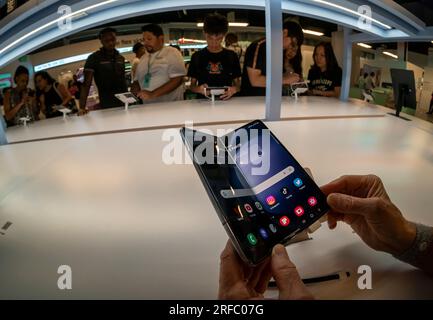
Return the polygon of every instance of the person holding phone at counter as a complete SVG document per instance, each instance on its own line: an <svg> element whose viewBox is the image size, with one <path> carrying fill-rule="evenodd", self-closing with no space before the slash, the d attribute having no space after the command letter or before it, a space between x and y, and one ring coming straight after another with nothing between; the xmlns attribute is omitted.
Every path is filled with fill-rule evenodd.
<svg viewBox="0 0 433 320"><path fill-rule="evenodd" d="M154 24L149 24L142 27L143 35L143 43L147 51L141 58L136 70L131 89L132 93L142 99L145 103L183 100L184 89L183 84L183 78L186 74L184 62L181 53L177 49L170 46L164 46L164 37L162 28L158 25Z"/></svg>
<svg viewBox="0 0 433 320"><path fill-rule="evenodd" d="M245 54L244 64L242 76L241 93L244 96L266 96L266 39L262 38L251 43L248 47ZM283 27L283 85L286 86L302 81L302 56L301 49L304 39L303 31L300 25L296 22L289 20L284 22Z"/></svg>
<svg viewBox="0 0 433 320"><path fill-rule="evenodd" d="M38 120L38 114L36 98L34 90L28 88L29 80L29 70L21 65L17 67L14 76L14 81L16 85L5 93L4 100L4 107L5 119L8 126L12 126L20 124L20 118L26 118L31 121Z"/></svg>
<svg viewBox="0 0 433 320"><path fill-rule="evenodd" d="M55 109L56 106L62 106L73 109L75 107L74 100L70 93L64 85L57 82L45 71L39 71L34 75L35 87L37 88L36 95L40 103L41 112L46 118L50 118L59 117L63 115L61 112Z"/></svg>
<svg viewBox="0 0 433 320"><path fill-rule="evenodd" d="M340 97L342 78L342 70L339 66L332 47L331 43L323 42L315 47L313 54L314 63L310 68L308 76L310 92L308 92L312 95L328 97Z"/></svg>
<svg viewBox="0 0 433 320"><path fill-rule="evenodd" d="M228 100L240 90L240 84L241 70L238 55L233 51L222 47L222 43L228 30L228 23L227 18L219 14L211 14L206 17L204 21L203 31L207 42L207 47L193 54L188 71L188 76L191 77L191 91L202 96L206 94L206 88L211 87L225 87L226 89L224 94L220 96L220 100Z"/></svg>
<svg viewBox="0 0 433 320"><path fill-rule="evenodd" d="M349 225L358 236L372 249L393 255L395 258L414 266L433 276L433 227L409 221L405 219L400 211L391 201L380 178L374 175L350 175L341 177L321 187L322 192L327 196L327 202L331 209L328 213L328 225L331 230L336 228L338 222L341 221ZM273 249L271 257L256 267L251 267L242 261L229 240L220 257L219 299L262 299L270 279L274 277L279 293L279 299L314 299L302 280L294 264L290 259L284 246L278 243Z"/></svg>

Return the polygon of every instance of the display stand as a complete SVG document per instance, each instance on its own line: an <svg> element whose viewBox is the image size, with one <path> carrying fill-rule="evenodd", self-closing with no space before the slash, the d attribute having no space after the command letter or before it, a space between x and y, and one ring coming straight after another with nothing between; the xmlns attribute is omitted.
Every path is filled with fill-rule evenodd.
<svg viewBox="0 0 433 320"><path fill-rule="evenodd" d="M124 103L124 108L126 112L129 108L129 104L133 104L138 102L138 99L133 93L129 92L124 92L126 93L115 94L115 97Z"/></svg>

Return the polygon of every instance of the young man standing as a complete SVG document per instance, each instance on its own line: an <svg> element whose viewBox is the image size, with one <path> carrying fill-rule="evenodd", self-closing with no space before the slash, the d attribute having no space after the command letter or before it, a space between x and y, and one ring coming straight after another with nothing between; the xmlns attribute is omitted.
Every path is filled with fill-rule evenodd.
<svg viewBox="0 0 433 320"><path fill-rule="evenodd" d="M125 72L125 58L115 49L116 43L116 30L112 28L106 28L100 31L99 36L102 46L102 48L92 54L88 57L84 67L84 81L80 96L80 107L79 114L86 113L86 103L90 87L94 77L98 91L101 108L108 108L122 106L122 102L115 97L115 93L122 93L127 91Z"/></svg>
<svg viewBox="0 0 433 320"><path fill-rule="evenodd" d="M142 56L146 53L146 50L143 44L139 42L133 46L133 53L135 54L135 58L133 60L131 64L131 81L133 81L135 77L135 73L138 65Z"/></svg>
<svg viewBox="0 0 433 320"><path fill-rule="evenodd" d="M263 38L252 42L246 50L242 78L242 84L241 93L245 96L266 96L266 39ZM283 85L289 85L298 82L302 80L302 59L301 48L304 38L302 29L300 25L293 21L285 21L283 25L283 74Z"/></svg>
<svg viewBox="0 0 433 320"><path fill-rule="evenodd" d="M143 43L147 52L141 58L136 70L131 90L135 94L146 103L157 102L183 100L183 96L184 90L183 85L183 78L186 74L184 63L181 53L175 48L168 46L164 46L164 37L162 28L155 24L149 24L142 27L143 35Z"/></svg>
<svg viewBox="0 0 433 320"><path fill-rule="evenodd" d="M206 17L204 21L203 31L207 42L207 47L193 54L188 71L188 76L191 77L191 91L203 95L207 87L227 87L226 93L219 97L224 100L229 99L239 91L241 72L239 59L234 51L222 47L222 42L228 30L228 22L226 18L219 14L211 14Z"/></svg>

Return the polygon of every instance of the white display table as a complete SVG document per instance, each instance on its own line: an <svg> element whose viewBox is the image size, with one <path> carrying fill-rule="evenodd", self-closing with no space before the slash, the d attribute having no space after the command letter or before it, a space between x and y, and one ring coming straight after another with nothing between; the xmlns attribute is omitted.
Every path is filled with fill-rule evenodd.
<svg viewBox="0 0 433 320"><path fill-rule="evenodd" d="M126 111L122 108L93 111L83 117L71 116L64 120L60 118L49 119L32 123L25 127L12 127L7 130L7 138L10 143L38 139L42 139L118 131L142 130L169 127L180 126L186 121L193 121L197 123L211 123L236 122L265 118L265 102L264 97L240 97L227 101L218 101L213 104L207 100L191 100L166 103L160 103L136 106L132 106ZM356 100L345 102L335 99L325 99L318 97L303 97L296 101L292 98L283 97L281 118L288 118L292 119L359 116L379 116L385 113L382 108Z"/></svg>
<svg viewBox="0 0 433 320"><path fill-rule="evenodd" d="M161 129L34 142L0 147L0 228L8 221L13 223L0 239L0 298L67 298L214 299L217 292L220 253L228 238L192 165L165 165L161 159L164 145ZM381 176L391 198L409 219L433 225L433 134L390 116L382 117L283 121L266 123L302 164L312 169L316 181L321 185L343 174L363 174L374 173ZM287 250L303 277L319 276L338 271L351 271L349 280L310 286L317 298L377 299L433 298L433 279L385 254L370 250L347 226L341 225L332 232L324 225L313 236L313 240L292 245ZM213 121L214 109L186 108L178 118L163 105L160 114L155 106L146 106L123 115L127 127L127 118L136 126L144 126L134 114L150 114L144 118L148 126L162 124L172 113L172 123L177 123L189 116ZM358 290L356 270L361 265L370 265L373 271L373 290ZM60 291L57 287L57 268L61 265L72 266L73 290ZM111 117L118 119L117 111L102 111L105 122L94 113L81 122L86 129L95 121L94 127L103 130ZM337 114L345 107L347 115L363 113L362 106L335 103L333 113L331 105L321 107L317 101L315 108L323 107L323 113ZM234 108L231 116L256 118L258 111L244 100ZM318 114L318 110L298 104L298 108L283 108L285 116L301 114ZM206 128L236 128L237 123ZM218 120L232 120L229 115L218 114Z"/></svg>

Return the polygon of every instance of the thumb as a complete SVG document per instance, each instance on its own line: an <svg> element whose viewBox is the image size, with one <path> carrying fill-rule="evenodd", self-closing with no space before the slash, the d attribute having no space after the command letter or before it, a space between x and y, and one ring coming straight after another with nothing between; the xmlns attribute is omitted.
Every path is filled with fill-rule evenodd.
<svg viewBox="0 0 433 320"><path fill-rule="evenodd" d="M347 214L357 214L366 216L368 214L373 211L375 207L377 207L377 198L360 198L338 193L332 193L328 195L327 200L328 205L335 211L340 213Z"/></svg>
<svg viewBox="0 0 433 320"><path fill-rule="evenodd" d="M296 267L290 260L284 246L278 243L274 248L272 254L271 264L272 274L276 282L276 284L279 290L279 299L287 300L288 299L312 299L311 295L308 291L301 279L296 269Z"/></svg>

